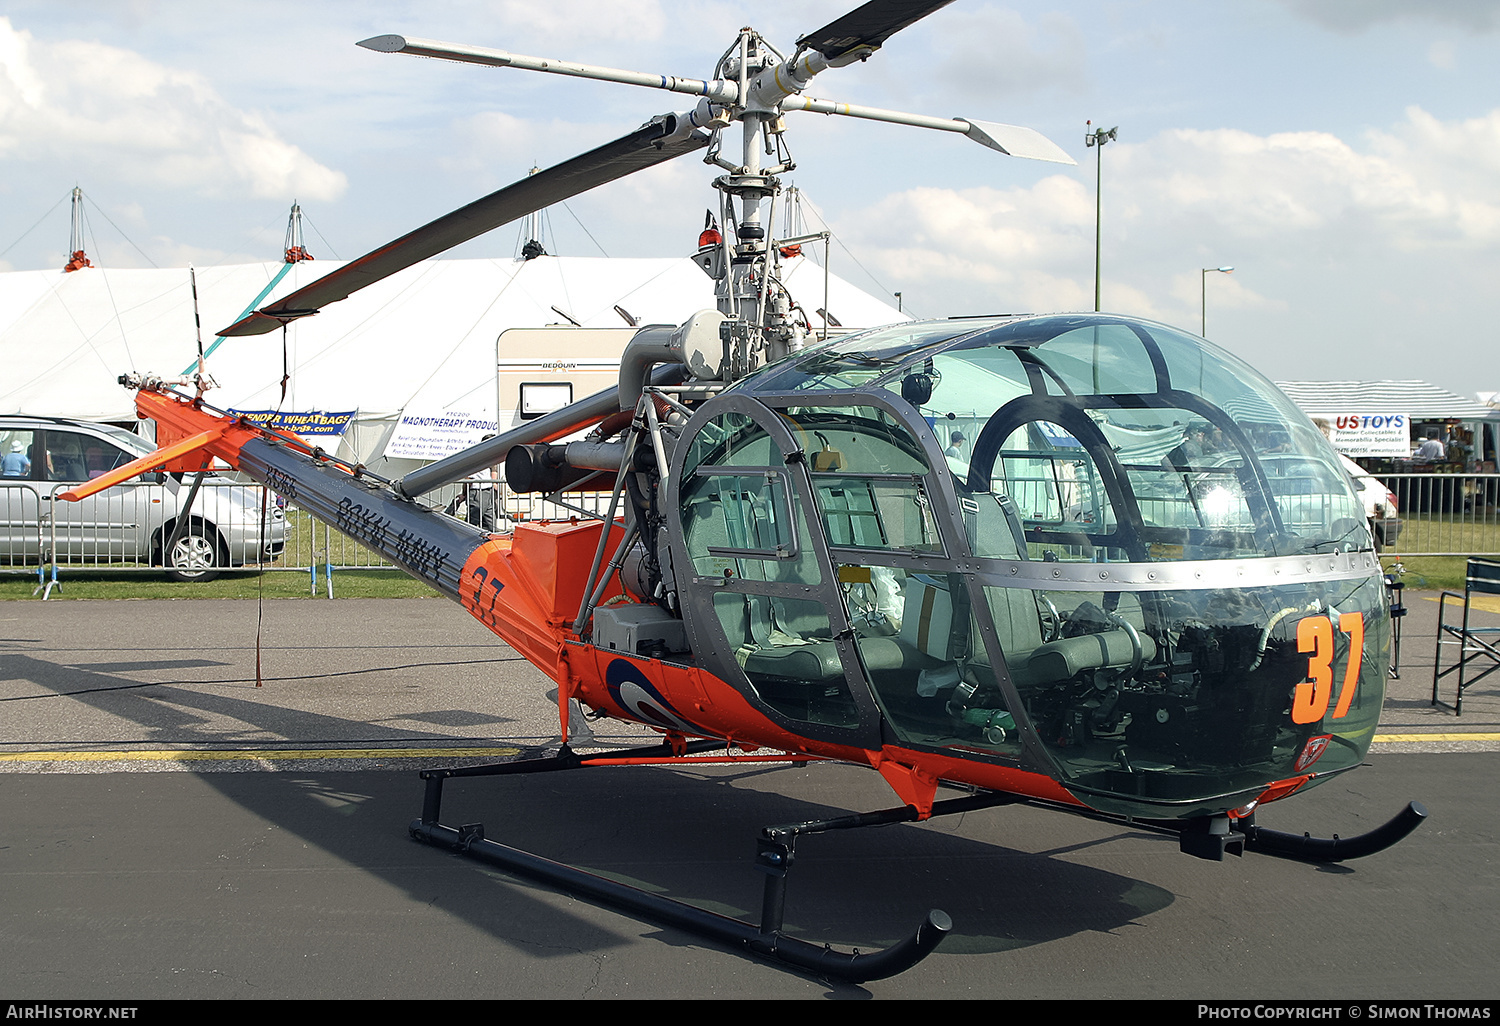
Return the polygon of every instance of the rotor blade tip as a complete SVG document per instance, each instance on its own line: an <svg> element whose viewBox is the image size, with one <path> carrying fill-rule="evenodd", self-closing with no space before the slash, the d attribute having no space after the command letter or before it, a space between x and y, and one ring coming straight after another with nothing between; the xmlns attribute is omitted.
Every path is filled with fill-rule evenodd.
<svg viewBox="0 0 1500 1026"><path fill-rule="evenodd" d="M1021 158L1072 165L1076 165L1076 161L1060 147L1033 129L963 118L956 119L969 125L966 135L974 141L1008 155Z"/></svg>
<svg viewBox="0 0 1500 1026"><path fill-rule="evenodd" d="M358 42L357 45L364 48L380 52L389 52L393 53L400 52L407 46L405 36L393 34L387 34L369 38Z"/></svg>
<svg viewBox="0 0 1500 1026"><path fill-rule="evenodd" d="M240 337L268 333L282 326L283 321L256 311L216 333L222 337Z"/></svg>

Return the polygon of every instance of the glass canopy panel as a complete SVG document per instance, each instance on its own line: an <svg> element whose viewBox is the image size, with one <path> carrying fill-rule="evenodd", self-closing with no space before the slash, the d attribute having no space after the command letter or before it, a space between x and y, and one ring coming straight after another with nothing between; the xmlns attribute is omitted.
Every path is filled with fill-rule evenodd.
<svg viewBox="0 0 1500 1026"><path fill-rule="evenodd" d="M1173 815L1220 810L1253 798L1269 783L1356 766L1364 756L1376 727L1386 679L1389 623L1378 578L1307 585L1146 592L1040 591L995 585L984 588L1011 680L1040 739L1067 783L1096 808L1140 812L1138 801L1171 809Z"/></svg>
<svg viewBox="0 0 1500 1026"><path fill-rule="evenodd" d="M970 322L958 333L941 324L867 332L765 369L735 387L787 396L814 389L875 390L912 407L932 431L943 459L929 468L925 448L886 429L899 420L855 406L788 407L781 411L804 451L818 509L807 521L829 544L860 661L889 728L908 743L1012 757L1016 721L1030 721L1062 780L1093 806L1134 814L1192 815L1238 807L1270 784L1354 766L1370 744L1385 685L1389 628L1379 577L1269 585L1282 570L1248 565L1251 559L1370 549L1361 505L1328 442L1278 390L1240 360L1182 332L1145 322L1083 315ZM902 503L921 512L951 482L987 608L977 619L950 563L920 561L930 520L895 516ZM1162 562L1231 560L1236 570L1201 562L1194 586L1104 591L1067 566L1050 572L1061 591L1014 586L1050 573L1026 564L1077 561L1138 565L1115 579L1154 580ZM872 438L912 466L873 457ZM847 432L838 420L862 417L876 423ZM979 635L985 619L995 624L994 640ZM939 549L959 557L959 538Z"/></svg>
<svg viewBox="0 0 1500 1026"><path fill-rule="evenodd" d="M1032 558L1146 561L1274 556L1372 547L1361 505L1328 442L1277 389L1241 361L1179 331L1146 322L1081 316L1019 319L996 324L917 356L879 376L877 384L915 406L933 429L959 491L1008 497L1021 517ZM990 477L975 481L976 456Z"/></svg>
<svg viewBox="0 0 1500 1026"><path fill-rule="evenodd" d="M904 551L914 553L941 553L943 549L927 490L928 464L919 444L904 425L887 411L877 406L855 405L835 407L789 407L781 411L796 435L802 440L826 537L831 546Z"/></svg>
<svg viewBox="0 0 1500 1026"><path fill-rule="evenodd" d="M972 332L987 322L950 321L946 322L910 322L863 332L814 347L758 370L741 381L738 387L760 392L791 392L858 388L909 361L915 355Z"/></svg>
<svg viewBox="0 0 1500 1026"><path fill-rule="evenodd" d="M755 696L784 716L805 722L844 727L858 724L858 709L848 682L827 609L821 602L800 597L823 581L800 495L789 478L783 456L765 429L746 414L725 413L705 424L691 442L680 495L684 545L696 571L723 581L713 598L713 608L730 650Z"/></svg>
<svg viewBox="0 0 1500 1026"><path fill-rule="evenodd" d="M930 573L879 565L841 565L838 571L861 663L887 724L903 743L956 749L993 757L1020 758L1021 742L1016 722L1007 708L969 605L964 577L955 573Z"/></svg>
<svg viewBox="0 0 1500 1026"><path fill-rule="evenodd" d="M1151 354L1137 332L1125 324L1103 323L1076 328L1050 338L1045 344L1045 356L1040 359L1046 369L1047 388L1050 394L1103 395L1156 392L1157 383Z"/></svg>

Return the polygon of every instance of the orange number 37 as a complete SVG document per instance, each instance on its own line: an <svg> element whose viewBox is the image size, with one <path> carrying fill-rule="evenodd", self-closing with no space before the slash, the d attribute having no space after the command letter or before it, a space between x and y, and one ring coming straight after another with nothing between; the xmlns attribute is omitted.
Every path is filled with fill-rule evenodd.
<svg viewBox="0 0 1500 1026"><path fill-rule="evenodd" d="M1331 700L1334 672L1334 627L1328 616L1319 615L1304 618L1299 622L1297 632L1298 652L1309 654L1308 680L1295 686L1292 710L1292 721L1299 724L1318 722L1326 715ZM1361 612L1343 614L1339 620L1338 630L1349 635L1349 654L1343 682L1332 718L1337 719L1346 716L1357 688L1362 659L1364 635L1364 620Z"/></svg>

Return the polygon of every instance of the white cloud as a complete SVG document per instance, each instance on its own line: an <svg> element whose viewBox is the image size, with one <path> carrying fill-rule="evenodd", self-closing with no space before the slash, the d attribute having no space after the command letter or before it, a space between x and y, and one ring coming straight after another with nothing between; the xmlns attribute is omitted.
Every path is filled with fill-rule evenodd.
<svg viewBox="0 0 1500 1026"><path fill-rule="evenodd" d="M1354 145L1321 131L1262 135L1236 130L1170 130L1142 144L1115 143L1105 155L1103 268L1105 308L1197 325L1201 291L1198 268L1236 263L1241 273L1209 284L1216 308L1284 312L1311 271L1402 254L1426 261L1491 257L1500 241L1500 200L1492 187L1500 168L1500 110L1470 120L1446 122L1411 107L1405 120ZM1095 197L1090 167L1069 177L1058 173L1026 188L958 190L924 187L891 194L873 206L838 217L855 249L914 304L927 295L931 313L973 309L1060 309L1092 306Z"/></svg>
<svg viewBox="0 0 1500 1026"><path fill-rule="evenodd" d="M992 97L1023 96L1050 89L1074 95L1082 90L1088 78L1086 41L1075 19L1059 13L1044 14L1029 22L1012 10L988 8L970 12L951 8L935 28L945 42L935 75L966 95Z"/></svg>
<svg viewBox="0 0 1500 1026"><path fill-rule="evenodd" d="M607 39L652 40L660 38L667 21L658 0L548 0L544 4L531 0L500 0L494 6L495 18L510 31L524 30L555 39Z"/></svg>
<svg viewBox="0 0 1500 1026"><path fill-rule="evenodd" d="M1053 175L1030 188L957 190L923 187L892 194L870 208L842 220L857 227L843 234L851 248L885 280L898 283L922 313L920 296L943 297L944 312L974 312L984 310L1051 310L1080 307L1085 284L1090 307L1093 287L1068 273L1092 263L1093 198L1079 180Z"/></svg>
<svg viewBox="0 0 1500 1026"><path fill-rule="evenodd" d="M604 144L635 128L635 124L585 123L565 120L558 118L522 117L502 111L488 111L458 120L455 135L463 142L464 152L453 158L444 158L455 169L489 168L504 165L539 162L544 166L560 162Z"/></svg>
<svg viewBox="0 0 1500 1026"><path fill-rule="evenodd" d="M1500 26L1500 8L1491 0L1345 0L1279 0L1282 4L1301 17L1335 31L1352 34L1366 30L1377 24L1401 20L1424 20L1453 25L1476 31L1488 31Z"/></svg>
<svg viewBox="0 0 1500 1026"><path fill-rule="evenodd" d="M130 181L214 195L241 193L260 198L335 199L346 189L346 176L319 163L278 135L259 114L233 108L199 75L162 66L128 50L82 40L41 42L0 16L0 158L13 162L48 162L65 166L74 178L90 167Z"/></svg>

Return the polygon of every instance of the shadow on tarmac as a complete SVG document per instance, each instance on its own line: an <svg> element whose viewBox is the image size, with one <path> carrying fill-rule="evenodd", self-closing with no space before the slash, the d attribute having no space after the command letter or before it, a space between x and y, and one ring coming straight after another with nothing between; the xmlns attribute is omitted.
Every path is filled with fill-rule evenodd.
<svg viewBox="0 0 1500 1026"><path fill-rule="evenodd" d="M768 770L630 768L448 782L443 817L451 823L484 822L495 840L727 915L758 922L763 877L751 867L758 828L886 807L893 803L877 777L860 768L816 765ZM868 950L907 936L931 907L951 912L956 929L939 950L949 954L1008 951L1087 931L1112 931L1170 905L1173 894L1129 878L1060 860L1055 855L1129 836L1176 848L1170 840L1131 832L1030 852L958 834L978 823L984 835L1019 817L1034 822L1036 810L1001 809L928 824L833 832L803 839L790 881L786 929L806 939ZM404 892L408 898L535 954L607 950L624 942L622 935L598 925L606 918L556 899L554 892L407 839L406 826L420 811L422 786L415 773L291 772L204 772L191 775L239 807L206 820L201 800L173 810L156 828L176 837L187 831L205 839L205 851L233 844L234 838L203 838L208 830L247 831L246 822L263 821ZM191 686L145 685L104 671L126 665L67 666L23 654L0 654L0 674L50 689L143 727L143 740L181 745L256 742L289 736L340 739L421 738L419 733L269 705L261 691L254 701ZM670 944L701 948L707 943L668 927L654 935ZM45 776L12 777L49 807ZM111 803L138 789L118 776ZM38 841L49 829L41 816L27 833ZM224 719L245 725L225 733ZM217 665L206 659L170 665Z"/></svg>

